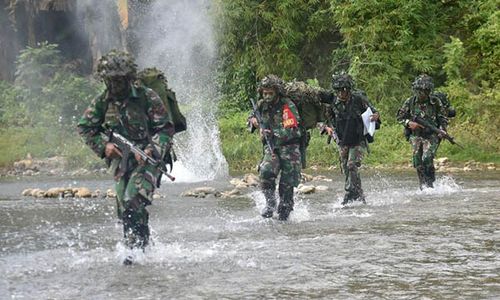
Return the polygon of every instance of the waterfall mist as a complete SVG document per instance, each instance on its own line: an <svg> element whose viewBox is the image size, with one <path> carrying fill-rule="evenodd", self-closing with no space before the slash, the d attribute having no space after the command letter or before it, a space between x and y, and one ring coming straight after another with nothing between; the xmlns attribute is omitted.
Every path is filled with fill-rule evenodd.
<svg viewBox="0 0 500 300"><path fill-rule="evenodd" d="M175 91L183 113L187 117L188 129L184 132L176 135L174 149L179 159L174 168L174 174L182 180L194 181L201 180L211 180L218 177L227 176L227 163L221 151L218 127L216 118L218 97L215 79L215 66L216 52L215 39L209 14L210 1L204 0L183 1L179 0L154 1L138 10L142 13L134 25L135 45L139 67L157 67L165 72L169 86ZM189 174L179 174L180 170Z"/></svg>

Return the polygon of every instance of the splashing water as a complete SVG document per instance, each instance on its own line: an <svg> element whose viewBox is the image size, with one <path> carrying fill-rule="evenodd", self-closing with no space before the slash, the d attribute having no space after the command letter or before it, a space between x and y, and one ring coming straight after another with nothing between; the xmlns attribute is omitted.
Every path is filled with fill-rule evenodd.
<svg viewBox="0 0 500 300"><path fill-rule="evenodd" d="M120 298L156 299L168 294L170 298L257 298L263 295L282 299L337 298L341 299L374 298L385 295L389 298L431 298L434 294L450 298L490 299L498 295L498 252L496 248L499 192L498 173L483 179L484 174L439 178L433 195L418 191L416 176L412 173L398 174L365 174L364 179L367 205L356 204L340 208L343 191L343 178L339 176L327 184L330 192L302 195L297 195L295 209L287 222L262 218L259 214L266 200L256 187L248 196L226 199L208 197L191 199L180 197L181 192L192 183L170 185L168 201L156 201L151 208L151 242L145 253L132 251L135 264L123 267L122 260L131 252L118 242L123 230L116 223L114 202L101 199L19 199L19 192L33 182L0 182L0 269L3 276L0 280L0 298L31 298L35 294L41 299ZM93 179L78 181L92 188L102 188L112 184L112 180ZM65 187L69 181L56 182L51 178L41 183L46 186L57 184ZM219 180L219 186L229 187L227 182Z"/></svg>
<svg viewBox="0 0 500 300"><path fill-rule="evenodd" d="M149 5L137 27L137 35L139 42L138 62L140 66L145 67L155 66L165 71L170 87L176 92L181 108L187 119L188 127L186 131L176 135L174 149L182 165L175 164L174 175L178 172L183 181L193 181L212 180L218 177L226 177L228 173L228 166L220 148L220 141L216 117L218 97L215 82L215 61L216 55L215 44L211 21L208 15L208 7L209 1L203 0L191 1L169 0L153 2Z"/></svg>
<svg viewBox="0 0 500 300"><path fill-rule="evenodd" d="M444 177L437 178L437 179L434 184L434 188L424 188L423 190L416 192L418 193L426 195L447 195L458 192L462 191L462 187L458 185L452 177L448 176L442 176Z"/></svg>

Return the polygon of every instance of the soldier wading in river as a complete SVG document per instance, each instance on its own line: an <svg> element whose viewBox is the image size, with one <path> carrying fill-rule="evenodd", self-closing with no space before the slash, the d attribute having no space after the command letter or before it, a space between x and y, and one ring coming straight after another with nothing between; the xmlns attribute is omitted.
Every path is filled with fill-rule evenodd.
<svg viewBox="0 0 500 300"><path fill-rule="evenodd" d="M148 244L150 233L148 222L150 216L145 207L151 204L154 188L160 178L158 171L154 166L145 163L140 156L131 155L122 159L123 154L114 143L107 142L103 132L106 128L120 134L137 146L156 159L162 159L169 155L174 129L163 102L154 91L142 85L136 78L136 66L131 56L125 52L113 50L100 59L97 70L99 77L105 82L106 90L94 100L85 111L78 124L78 131L85 141L98 156L107 160L112 169L116 183L117 203L117 213L123 224L123 232L126 245L131 248L145 248ZM123 263L130 264L132 258L127 258Z"/></svg>
<svg viewBox="0 0 500 300"><path fill-rule="evenodd" d="M397 120L405 126L406 132L408 132L408 139L412 146L413 154L413 166L417 171L420 187L432 187L435 180L435 168L433 162L440 141L446 134L447 119L439 98L431 93L434 87L431 77L425 74L417 77L412 84L414 95L407 99L399 110L397 116ZM433 127L438 128L442 132L438 133L431 130L429 126L426 127L422 125L423 121Z"/></svg>
<svg viewBox="0 0 500 300"><path fill-rule="evenodd" d="M327 117L325 129L330 136L336 136L340 158L342 171L345 176L345 195L342 204L343 205L356 200L365 202L365 198L361 184L361 180L359 172L363 156L368 149L368 137L364 133L364 125L361 116L369 107L373 113L369 120L379 122L379 114L376 109L372 106L363 92L358 90L354 90L354 83L350 75L346 74L333 75L332 82L332 87L334 92L329 99L330 108L326 115Z"/></svg>
<svg viewBox="0 0 500 300"><path fill-rule="evenodd" d="M276 179L281 171L279 186L279 195L280 201L277 209L279 220L287 220L294 205L294 187L298 186L300 180L301 160L300 145L301 131L299 126L301 121L295 104L289 99L284 96L284 82L275 75L268 75L260 81L258 92L261 99L257 104L257 111L248 119L252 129L260 127L260 134L264 149L264 156L259 167L259 173L262 191L266 200L266 205L261 215L265 218L272 217L276 207L275 191L276 187ZM257 120L257 116L261 116L262 120Z"/></svg>

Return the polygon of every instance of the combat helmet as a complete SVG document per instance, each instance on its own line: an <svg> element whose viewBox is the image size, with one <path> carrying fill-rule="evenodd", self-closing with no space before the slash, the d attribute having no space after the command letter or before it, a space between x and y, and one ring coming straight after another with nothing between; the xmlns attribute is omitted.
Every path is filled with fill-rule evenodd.
<svg viewBox="0 0 500 300"><path fill-rule="evenodd" d="M334 90L338 90L345 89L352 90L354 86L354 82L352 78L349 74L343 72L339 74L334 74L332 77L332 89Z"/></svg>
<svg viewBox="0 0 500 300"><path fill-rule="evenodd" d="M422 75L417 76L412 84L412 88L415 92L421 90L426 90L430 92L434 89L434 85L432 81L432 77L426 74L422 74Z"/></svg>
<svg viewBox="0 0 500 300"><path fill-rule="evenodd" d="M137 66L134 61L133 57L127 52L114 49L108 53L102 56L99 60L97 68L97 74L100 78L104 80L108 79L112 77L121 76L125 76L133 79L136 75L137 70Z"/></svg>
<svg viewBox="0 0 500 300"><path fill-rule="evenodd" d="M271 74L266 76L262 79L258 85L258 89L257 90L259 94L262 94L262 90L266 88L270 89L274 89L279 95L284 95L284 81L276 75Z"/></svg>

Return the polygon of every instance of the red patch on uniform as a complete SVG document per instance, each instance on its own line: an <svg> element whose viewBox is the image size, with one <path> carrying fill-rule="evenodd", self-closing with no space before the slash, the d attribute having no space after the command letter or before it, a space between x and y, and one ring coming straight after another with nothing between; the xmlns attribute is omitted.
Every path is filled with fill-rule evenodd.
<svg viewBox="0 0 500 300"><path fill-rule="evenodd" d="M283 112L282 116L283 122L283 127L286 128L294 128L298 127L298 123L296 118L287 103L283 107Z"/></svg>

